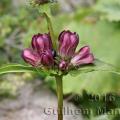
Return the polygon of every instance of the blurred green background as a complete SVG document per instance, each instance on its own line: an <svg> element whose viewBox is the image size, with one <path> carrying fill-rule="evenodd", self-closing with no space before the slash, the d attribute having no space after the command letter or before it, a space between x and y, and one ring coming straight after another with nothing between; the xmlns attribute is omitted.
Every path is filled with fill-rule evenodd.
<svg viewBox="0 0 120 120"><path fill-rule="evenodd" d="M98 58L101 60L114 65L115 66L120 68L120 7L120 0L88 0L84 1L80 0L71 0L69 1L65 0L51 5L51 11L53 16L52 20L56 37L57 38L60 32L65 29L69 29L78 33L80 37L80 42L79 47L86 45L90 45L91 49L97 59ZM120 113L115 115L116 114L107 114L111 110L119 110L120 104L120 76L111 73L101 72L93 72L91 73L74 75L67 75L64 79L64 91L65 99L70 97L69 101L75 104L76 106L93 110L93 115L83 115L85 119L92 120L120 120ZM47 32L47 27L44 18L40 16L38 11L33 7L29 6L29 1L17 2L10 0L0 0L0 66L1 66L7 63L20 63L25 64L21 57L21 50L25 48L30 46L31 39L33 35L40 32L42 33ZM17 87L24 82L28 81L32 81L37 78L41 78L46 85L55 93L55 82L53 78L49 78L41 74L39 75L34 74L30 75L28 72L23 74L13 74L12 79L18 82L16 87L13 85L11 81L7 80L9 77L6 75L0 77L0 98L4 99L7 97L15 97L16 93ZM97 114L96 110L98 106L102 108L106 107L105 114ZM115 101L103 100L103 98L107 96L109 98L110 95L114 96ZM93 102L90 101L91 95L94 100L98 95L100 99ZM74 99L76 95L80 95L79 100ZM23 81L19 80L22 75Z"/></svg>

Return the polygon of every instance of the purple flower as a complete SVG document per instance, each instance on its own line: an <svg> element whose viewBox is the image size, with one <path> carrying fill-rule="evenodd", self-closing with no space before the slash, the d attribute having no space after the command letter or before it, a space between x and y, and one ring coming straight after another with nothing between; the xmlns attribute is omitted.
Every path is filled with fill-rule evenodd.
<svg viewBox="0 0 120 120"><path fill-rule="evenodd" d="M63 58L69 58L73 56L75 52L77 46L79 42L79 36L75 33L69 32L71 31L63 31L59 36L59 55Z"/></svg>
<svg viewBox="0 0 120 120"><path fill-rule="evenodd" d="M59 69L63 71L67 70L68 68L68 63L63 60L62 60L59 65Z"/></svg>
<svg viewBox="0 0 120 120"><path fill-rule="evenodd" d="M89 46L85 46L81 48L78 52L78 54L77 52L75 56L73 56L73 58L71 60L71 64L74 66L79 66L80 65L93 63L94 59L94 57L92 53L90 53L90 49Z"/></svg>
<svg viewBox="0 0 120 120"><path fill-rule="evenodd" d="M45 51L42 53L40 55L41 61L40 59L41 63L41 64L45 65L50 66L54 64L54 59L53 58L52 51L48 50L50 51Z"/></svg>
<svg viewBox="0 0 120 120"><path fill-rule="evenodd" d="M52 51L52 42L50 37L48 33L47 35L46 33L44 34L38 34L33 36L32 41L32 48L34 49L27 49L23 50L22 55L22 56L25 61L26 62L32 65L33 66L38 67L40 65L48 66L52 66L54 62Z"/></svg>
<svg viewBox="0 0 120 120"><path fill-rule="evenodd" d="M52 49L52 44L51 40L50 35L45 33L46 34L39 34L41 33L38 34L33 36L32 41L32 47L33 49L38 51L39 53L44 51L47 50Z"/></svg>
<svg viewBox="0 0 120 120"><path fill-rule="evenodd" d="M76 52L76 48L79 42L79 37L77 33L69 31L63 31L59 36L59 46L58 51L55 51L53 47L52 42L50 35L51 34L44 33L46 34L37 34L32 37L32 41L31 43L32 49L27 49L23 50L22 55L23 59L28 63L35 67L44 66L44 67L53 68L54 66L55 70L57 68L63 72L67 70L69 70L70 67L78 66L86 64L89 64L94 62L94 57L92 53L90 52L90 48L87 46L82 47L76 54L75 50Z"/></svg>
<svg viewBox="0 0 120 120"><path fill-rule="evenodd" d="M22 57L25 61L26 62L30 64L35 67L38 67L36 66L40 65L40 58L39 54L38 54L32 50L30 49L25 49L22 53Z"/></svg>

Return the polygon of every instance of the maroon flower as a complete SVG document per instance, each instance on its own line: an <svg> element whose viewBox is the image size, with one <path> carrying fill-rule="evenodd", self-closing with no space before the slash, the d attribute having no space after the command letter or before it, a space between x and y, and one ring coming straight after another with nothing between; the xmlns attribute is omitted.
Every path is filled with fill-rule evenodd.
<svg viewBox="0 0 120 120"><path fill-rule="evenodd" d="M23 59L28 63L35 67L39 67L41 65L49 67L50 66L55 66L55 68L59 68L59 70L63 71L67 70L71 67L78 66L82 65L87 64L93 63L94 59L94 57L92 53L90 52L90 48L87 46L82 47L76 54L75 52L76 48L79 42L79 36L74 32L75 33L68 31L63 31L59 36L59 45L58 52L53 49L52 43L50 35L45 33L46 34L40 34L40 33L33 36L32 41L32 49L27 49L23 50L22 55Z"/></svg>
<svg viewBox="0 0 120 120"><path fill-rule="evenodd" d="M40 58L39 54L38 54L32 50L30 49L25 49L22 53L22 57L25 61L26 62L30 64L35 67L38 67L36 66L40 65Z"/></svg>
<svg viewBox="0 0 120 120"><path fill-rule="evenodd" d="M78 52L79 53L75 53L77 54L71 59L71 64L74 66L79 66L80 65L93 63L94 59L93 53L92 55L90 52L90 48L87 46L85 46L81 48Z"/></svg>
<svg viewBox="0 0 120 120"><path fill-rule="evenodd" d="M45 33L46 34L39 34L41 33L38 34L33 36L32 41L32 47L33 49L38 51L39 53L44 51L45 50L53 49L52 48L52 44L51 40L50 35Z"/></svg>
<svg viewBox="0 0 120 120"><path fill-rule="evenodd" d="M22 55L22 56L25 61L26 62L32 65L32 66L36 66L36 67L40 65L41 64L45 66L49 66L53 65L54 62L52 52L52 44L51 39L49 35L50 34L46 34L47 33L43 34L38 34L33 36L32 41L32 48L34 49L27 49L23 50Z"/></svg>
<svg viewBox="0 0 120 120"><path fill-rule="evenodd" d="M77 46L79 42L79 36L75 33L73 33L69 31L64 31L60 34L59 39L59 55L63 58L69 58L73 56L75 52Z"/></svg>
<svg viewBox="0 0 120 120"><path fill-rule="evenodd" d="M40 55L41 61L40 59L41 63L41 64L45 65L50 66L54 64L54 59L53 58L52 51L48 50L50 51L45 51L42 53Z"/></svg>

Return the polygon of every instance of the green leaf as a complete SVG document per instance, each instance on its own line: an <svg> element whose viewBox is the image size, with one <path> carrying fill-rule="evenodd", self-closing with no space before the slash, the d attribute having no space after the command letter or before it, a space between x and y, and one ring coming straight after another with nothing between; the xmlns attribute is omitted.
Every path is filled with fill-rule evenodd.
<svg viewBox="0 0 120 120"><path fill-rule="evenodd" d="M82 66L78 69L74 70L70 72L71 75L75 75L83 73L93 72L96 71L106 72L113 73L119 75L120 75L120 71L119 68L116 67L108 63L106 63L98 59L97 58L94 62L94 64Z"/></svg>
<svg viewBox="0 0 120 120"><path fill-rule="evenodd" d="M64 77L64 93L72 93L70 92L78 93L82 93L82 89L83 91L84 89L89 93L94 93L101 94L106 93L110 91L115 91L114 89L116 88L116 84L120 85L117 83L119 82L114 80L118 77L119 79L120 77L120 69L110 64L104 62L97 59L96 58L94 65L84 66L78 69L78 71L76 70L70 72L70 74ZM113 75L114 77L112 80ZM114 85L115 87L113 87Z"/></svg>
<svg viewBox="0 0 120 120"><path fill-rule="evenodd" d="M0 75L8 73L15 73L28 72L37 72L35 73L39 72L34 68L29 66L25 66L20 64L8 64L10 65L5 65L0 68ZM40 70L40 72L41 72L41 71Z"/></svg>

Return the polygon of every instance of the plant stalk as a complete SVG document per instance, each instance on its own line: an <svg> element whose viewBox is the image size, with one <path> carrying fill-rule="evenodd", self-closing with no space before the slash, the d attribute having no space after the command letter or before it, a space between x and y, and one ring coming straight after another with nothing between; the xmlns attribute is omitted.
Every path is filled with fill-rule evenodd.
<svg viewBox="0 0 120 120"><path fill-rule="evenodd" d="M57 48L57 45L55 37L53 28L51 20L49 16L44 12L45 13L43 13L45 17L47 22L48 28L51 38L54 50L58 49Z"/></svg>
<svg viewBox="0 0 120 120"><path fill-rule="evenodd" d="M63 78L62 80L63 77L58 75L59 76L56 76L57 92L58 102L58 120L63 120L63 80L62 82Z"/></svg>

